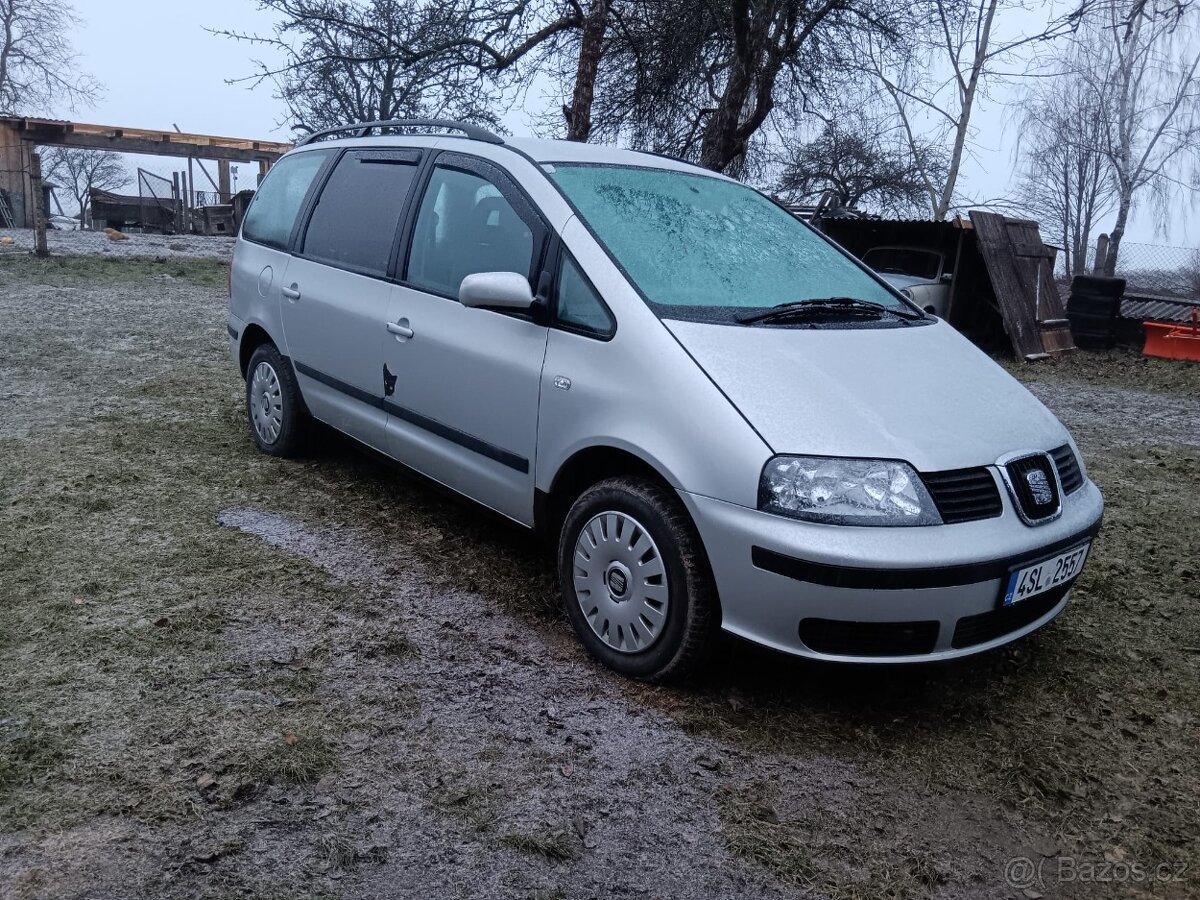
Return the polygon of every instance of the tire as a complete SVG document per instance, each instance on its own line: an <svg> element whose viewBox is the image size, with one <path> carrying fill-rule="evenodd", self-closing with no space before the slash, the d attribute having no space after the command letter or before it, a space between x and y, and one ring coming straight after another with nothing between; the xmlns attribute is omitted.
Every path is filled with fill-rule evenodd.
<svg viewBox="0 0 1200 900"><path fill-rule="evenodd" d="M291 365L279 352L273 343L264 343L255 349L247 366L246 381L246 411L251 435L260 451L272 455L286 458L300 455L306 447L311 433L313 420L304 402Z"/></svg>
<svg viewBox="0 0 1200 900"><path fill-rule="evenodd" d="M715 588L703 544L688 514L672 491L648 479L620 477L603 480L580 494L565 517L558 545L559 577L567 618L591 656L624 676L651 682L679 681L693 675L711 654L720 620Z"/></svg>

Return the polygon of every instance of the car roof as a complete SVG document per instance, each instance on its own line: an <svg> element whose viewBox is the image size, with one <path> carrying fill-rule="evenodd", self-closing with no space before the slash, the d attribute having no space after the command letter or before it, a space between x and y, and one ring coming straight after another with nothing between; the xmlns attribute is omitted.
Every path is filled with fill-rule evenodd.
<svg viewBox="0 0 1200 900"><path fill-rule="evenodd" d="M514 152L538 164L571 163L632 166L680 171L727 180L724 175L669 156L600 144L521 137L506 137L499 143L490 143L450 134L417 133L413 134L389 134L355 137L321 139L297 148L303 150L341 146L374 147L398 146L403 147L435 147L441 149L460 149L468 153L476 148L482 156L492 157L497 150Z"/></svg>

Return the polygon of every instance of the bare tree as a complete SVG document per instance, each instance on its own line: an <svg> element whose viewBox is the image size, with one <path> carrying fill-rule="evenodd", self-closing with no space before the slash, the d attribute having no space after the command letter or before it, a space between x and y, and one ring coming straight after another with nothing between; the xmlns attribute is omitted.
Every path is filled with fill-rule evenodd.
<svg viewBox="0 0 1200 900"><path fill-rule="evenodd" d="M1182 7L1173 0L1107 0L1077 39L1078 75L1101 114L1097 149L1107 158L1116 195L1116 216L1110 235L1106 274L1114 273L1119 250L1135 200L1148 190L1165 216L1170 199L1193 188L1180 178L1190 165L1194 181L1200 155L1200 55L1194 8Z"/></svg>
<svg viewBox="0 0 1200 900"><path fill-rule="evenodd" d="M44 155L46 178L65 182L64 186L79 205L80 230L86 230L92 189L119 190L131 180L119 154L104 150L59 147L53 147Z"/></svg>
<svg viewBox="0 0 1200 900"><path fill-rule="evenodd" d="M912 45L882 42L873 34L863 46L864 66L878 81L885 96L889 98L914 154L931 137L941 142L948 152L945 174L922 170L930 211L935 220L944 220L954 204L956 188L972 131L972 117L990 82L1006 76L1000 68L1034 46L1068 35L1077 27L1082 6L1072 7L1070 13L1052 18L1031 31L1001 39L996 32L998 19L1024 11L1026 16L1042 7L1027 0L925 0L914 8L929 25Z"/></svg>
<svg viewBox="0 0 1200 900"><path fill-rule="evenodd" d="M908 4L892 0L658 0L654 3L631 4L614 11L609 45L597 95L599 129L609 137L624 136L634 144L692 159L710 168L745 177L753 167L750 155L763 141L768 122L784 127L802 117L815 99L827 97L835 80L830 76L844 65L849 36L857 30L872 30L892 41L903 31L899 26Z"/></svg>
<svg viewBox="0 0 1200 900"><path fill-rule="evenodd" d="M77 21L71 6L63 0L0 0L0 113L15 113L46 109L54 103L62 103L72 110L95 99L99 92L98 83L76 71L77 59L67 35Z"/></svg>
<svg viewBox="0 0 1200 900"><path fill-rule="evenodd" d="M925 187L906 142L899 142L880 124L864 120L843 125L836 120L828 122L817 138L799 146L791 153L778 186L780 193L792 199L813 199L833 190L842 206L870 205L880 212L903 215L925 205ZM922 159L921 169L935 171L938 163L933 159ZM940 147L926 147L922 152L934 155L940 152Z"/></svg>
<svg viewBox="0 0 1200 900"><path fill-rule="evenodd" d="M1110 161L1102 149L1108 111L1096 101L1083 79L1073 70L1076 61L1069 48L1056 67L1024 94L1020 148L1024 166L1019 192L1022 205L1062 241L1066 274L1081 274L1087 271L1087 258L1093 232L1101 218L1115 209L1116 193Z"/></svg>
<svg viewBox="0 0 1200 900"><path fill-rule="evenodd" d="M289 124L298 130L309 130L347 122L444 116L496 125L501 89L519 82L539 63L568 47L574 38L578 62L572 104L563 109L569 138L585 140L589 131L592 88L608 22L611 0L593 0L586 9L577 0L262 0L259 6L279 14L279 23L270 36L215 29L213 33L277 51L283 59L277 64L257 63L257 73L234 82L272 83L287 107Z"/></svg>

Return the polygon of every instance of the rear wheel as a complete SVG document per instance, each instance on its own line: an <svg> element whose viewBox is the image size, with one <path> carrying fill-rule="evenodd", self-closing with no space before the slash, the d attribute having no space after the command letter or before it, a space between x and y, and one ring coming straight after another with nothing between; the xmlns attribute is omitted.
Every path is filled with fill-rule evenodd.
<svg viewBox="0 0 1200 900"><path fill-rule="evenodd" d="M297 456L303 450L311 429L312 419L305 405L292 369L273 344L265 343L255 349L247 366L246 389L246 405L251 434L258 448L268 454L284 457Z"/></svg>
<svg viewBox="0 0 1200 900"><path fill-rule="evenodd" d="M674 493L653 481L635 478L611 478L593 485L574 502L565 520L559 542L559 574L567 615L578 636L593 656L622 675L650 681L676 680L692 675L709 655L719 620L716 597L706 556L696 529Z"/></svg>

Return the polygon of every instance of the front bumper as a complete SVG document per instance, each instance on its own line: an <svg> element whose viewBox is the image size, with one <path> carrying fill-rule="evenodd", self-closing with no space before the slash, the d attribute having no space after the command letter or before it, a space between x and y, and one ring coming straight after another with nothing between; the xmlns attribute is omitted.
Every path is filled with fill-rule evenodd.
<svg viewBox="0 0 1200 900"><path fill-rule="evenodd" d="M1059 588L1006 608L1000 605L1009 570L1076 546L1096 535L1103 510L1103 498L1095 484L1086 480L1083 487L1064 498L1062 516L1050 523L1032 528L1021 522L1006 496L1003 515L980 521L925 527L858 527L827 525L790 519L695 494L680 492L704 542L720 596L725 630L759 644L796 655L845 662L899 663L949 659L988 650L1031 632L1053 619L1068 603L1067 588Z"/></svg>

